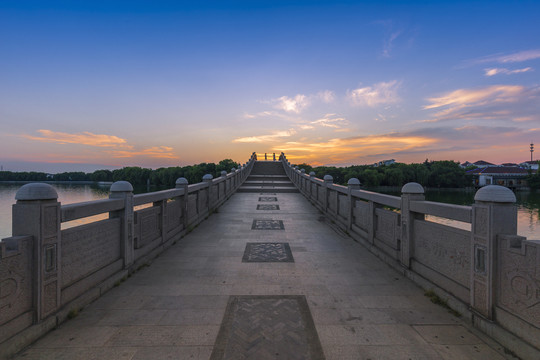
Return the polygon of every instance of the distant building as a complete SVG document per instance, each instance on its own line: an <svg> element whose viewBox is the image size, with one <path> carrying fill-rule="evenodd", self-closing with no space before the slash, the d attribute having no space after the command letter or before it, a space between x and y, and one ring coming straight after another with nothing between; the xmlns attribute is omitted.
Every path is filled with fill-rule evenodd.
<svg viewBox="0 0 540 360"><path fill-rule="evenodd" d="M539 167L538 161L527 161L519 164L522 168L531 170L536 171L540 168Z"/></svg>
<svg viewBox="0 0 540 360"><path fill-rule="evenodd" d="M475 166L473 164L468 161L465 162L460 164L461 169L462 168L466 168L471 166Z"/></svg>
<svg viewBox="0 0 540 360"><path fill-rule="evenodd" d="M504 163L502 164L501 165L501 166L506 167L519 167L519 165L515 163Z"/></svg>
<svg viewBox="0 0 540 360"><path fill-rule="evenodd" d="M391 159L389 160L385 160L377 162L379 163L374 163L373 167L386 166L387 166L395 163L395 159Z"/></svg>
<svg viewBox="0 0 540 360"><path fill-rule="evenodd" d="M529 170L514 166L488 166L468 171L467 174L473 175L473 185L480 187L488 185L500 185L511 188L519 189L527 186L526 178L529 174Z"/></svg>
<svg viewBox="0 0 540 360"><path fill-rule="evenodd" d="M495 166L497 165L481 160L475 162L471 165L473 165L479 168L483 168Z"/></svg>

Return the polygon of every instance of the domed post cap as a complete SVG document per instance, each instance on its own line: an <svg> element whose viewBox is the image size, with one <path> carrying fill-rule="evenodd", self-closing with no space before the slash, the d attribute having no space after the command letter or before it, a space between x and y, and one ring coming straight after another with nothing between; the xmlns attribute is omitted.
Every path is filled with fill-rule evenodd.
<svg viewBox="0 0 540 360"><path fill-rule="evenodd" d="M501 203L516 203L516 197L513 191L503 186L497 185L488 185L479 189L476 193L474 199L476 201L486 202Z"/></svg>
<svg viewBox="0 0 540 360"><path fill-rule="evenodd" d="M323 179L325 183L333 183L333 178L332 176L327 174L328 175L325 175Z"/></svg>
<svg viewBox="0 0 540 360"><path fill-rule="evenodd" d="M209 182L207 181L212 181L213 177L211 174L205 174L202 179L204 180L202 181Z"/></svg>
<svg viewBox="0 0 540 360"><path fill-rule="evenodd" d="M234 166L232 169L231 167L231 172L235 172L236 170L236 169Z"/></svg>
<svg viewBox="0 0 540 360"><path fill-rule="evenodd" d="M414 182L411 182L404 185L401 190L402 194L424 194L424 190L423 186L418 183Z"/></svg>
<svg viewBox="0 0 540 360"><path fill-rule="evenodd" d="M300 169L300 172L303 174L305 174L306 170L305 172L305 169L301 168L303 169Z"/></svg>
<svg viewBox="0 0 540 360"><path fill-rule="evenodd" d="M348 187L352 189L359 189L361 184L359 180L360 179L354 178L350 178L348 181Z"/></svg>
<svg viewBox="0 0 540 360"><path fill-rule="evenodd" d="M110 188L110 192L133 192L133 188L132 184L127 181L117 181L112 184Z"/></svg>
<svg viewBox="0 0 540 360"><path fill-rule="evenodd" d="M58 196L57 192L54 187L48 184L44 183L30 183L24 185L16 192L15 199L21 201L44 200L57 200Z"/></svg>
<svg viewBox="0 0 540 360"><path fill-rule="evenodd" d="M311 171L309 174L310 177L315 177L316 173L315 175L315 172Z"/></svg>
<svg viewBox="0 0 540 360"><path fill-rule="evenodd" d="M188 180L186 178L182 177L181 177L177 179L175 183L177 188L182 186L188 185Z"/></svg>
<svg viewBox="0 0 540 360"><path fill-rule="evenodd" d="M224 169L222 172L221 170L221 175L222 177L226 177L227 175L227 173Z"/></svg>

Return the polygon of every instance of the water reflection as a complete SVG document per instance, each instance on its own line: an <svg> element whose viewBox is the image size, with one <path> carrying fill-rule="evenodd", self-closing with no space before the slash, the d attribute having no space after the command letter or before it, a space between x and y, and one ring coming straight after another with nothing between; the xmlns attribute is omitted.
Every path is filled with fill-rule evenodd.
<svg viewBox="0 0 540 360"><path fill-rule="evenodd" d="M103 199L109 197L109 185L102 185L94 184L90 185L70 184L51 184L56 190L58 194L58 200L63 204L68 204ZM0 184L0 239L11 236L12 205L16 202L15 195L18 190L23 184L5 184ZM69 223L67 227L81 224L87 222L89 218L77 222L75 221ZM61 228L67 228L64 224ZM102 218L107 217L104 214Z"/></svg>

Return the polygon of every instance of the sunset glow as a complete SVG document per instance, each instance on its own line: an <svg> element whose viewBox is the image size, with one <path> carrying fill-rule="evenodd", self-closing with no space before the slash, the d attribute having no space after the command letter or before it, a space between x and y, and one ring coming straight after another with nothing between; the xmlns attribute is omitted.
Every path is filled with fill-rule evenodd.
<svg viewBox="0 0 540 360"><path fill-rule="evenodd" d="M243 164L252 152L285 153L292 162L320 165L371 164L388 158L407 163L434 160L517 162L530 160L529 143L540 143L540 27L537 19L540 3L492 1L403 2L333 1L204 1L107 2L23 1L5 1L0 3L0 39L3 55L0 59L0 163L4 170L18 171L41 170L56 172L67 168L58 164L76 164L78 169L112 168L125 166L160 167L219 161L228 157Z"/></svg>

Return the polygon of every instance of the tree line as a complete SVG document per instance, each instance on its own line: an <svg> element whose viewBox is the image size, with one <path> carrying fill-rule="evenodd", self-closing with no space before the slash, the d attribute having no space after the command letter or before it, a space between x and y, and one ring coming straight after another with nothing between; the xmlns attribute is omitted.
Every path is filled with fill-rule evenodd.
<svg viewBox="0 0 540 360"><path fill-rule="evenodd" d="M315 176L322 179L327 174L332 176L335 184L347 185L349 178L358 178L362 185L370 187L383 186L398 186L400 187L409 182L416 182L426 187L453 188L460 188L472 186L472 176L467 174L465 169L461 168L459 162L449 161L429 161L427 160L422 163L414 163L410 164L396 163L384 166L375 167L371 165L356 165L345 167L341 167L323 166L313 167L307 164L298 164L299 169L305 169L306 173L315 172Z"/></svg>
<svg viewBox="0 0 540 360"><path fill-rule="evenodd" d="M216 177L220 176L222 171L230 172L233 167L238 168L239 164L230 159L223 159L218 164L212 163L203 163L181 167L175 167L159 168L154 170L146 168L136 167L126 167L114 170L97 170L91 173L79 172L66 172L55 174L49 174L42 172L22 172L0 171L0 181L81 181L104 182L113 182L122 180L130 182L134 186L139 186L146 185L149 179L152 185L160 187L174 187L177 179L183 177L187 179L190 184L202 182L202 177L206 174L210 174Z"/></svg>

